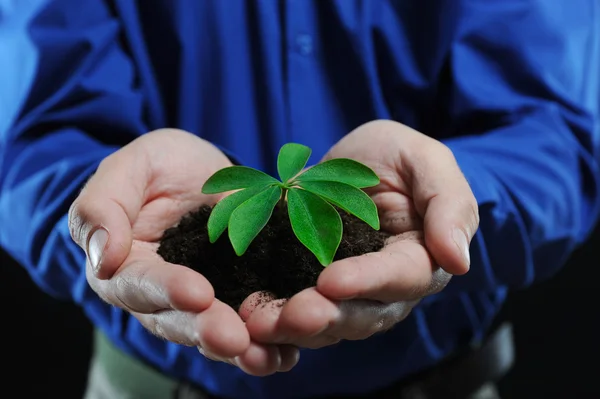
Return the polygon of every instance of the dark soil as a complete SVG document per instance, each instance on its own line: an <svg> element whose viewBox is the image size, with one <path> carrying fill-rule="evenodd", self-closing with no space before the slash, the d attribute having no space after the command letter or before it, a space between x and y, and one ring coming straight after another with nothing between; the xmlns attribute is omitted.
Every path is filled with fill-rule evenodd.
<svg viewBox="0 0 600 399"><path fill-rule="evenodd" d="M181 219L178 226L166 230L161 240L158 252L166 261L186 266L200 273L210 281L214 288L216 297L237 310L245 298L252 293L259 291L269 291L279 298L288 298L305 289L316 285L317 279L323 267L312 253L298 241L292 230L287 213L276 209L268 224L255 239L242 257L237 256L232 247L226 231L213 245L209 242L206 224L211 211L211 207L205 206ZM335 260L377 251L382 248L385 240L390 235L382 231L376 231L357 218L341 211L344 231L341 243L336 254Z"/></svg>

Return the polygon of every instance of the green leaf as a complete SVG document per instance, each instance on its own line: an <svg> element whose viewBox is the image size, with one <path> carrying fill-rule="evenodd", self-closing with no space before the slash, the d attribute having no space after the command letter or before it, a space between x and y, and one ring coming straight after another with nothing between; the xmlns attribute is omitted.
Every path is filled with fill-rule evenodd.
<svg viewBox="0 0 600 399"><path fill-rule="evenodd" d="M308 181L302 183L301 187L312 193L320 196L341 208L365 222L375 230L379 230L380 224L377 208L375 204L369 196L362 190L344 183L321 181Z"/></svg>
<svg viewBox="0 0 600 399"><path fill-rule="evenodd" d="M280 150L278 157L277 165L279 176L282 182L286 182L295 176L304 168L310 157L312 150L308 147L300 144L292 143L287 143Z"/></svg>
<svg viewBox="0 0 600 399"><path fill-rule="evenodd" d="M225 197L216 204L212 210L208 220L207 227L208 228L209 240L212 243L216 242L217 240L227 228L231 215L236 208L244 202L260 192L268 188L269 187L258 186L260 187L253 187L241 190Z"/></svg>
<svg viewBox="0 0 600 399"><path fill-rule="evenodd" d="M271 186L247 200L237 207L232 213L229 219L228 230L230 240L235 251L238 256L243 255L251 243L266 225L270 218L276 205L280 198L282 193L281 187L277 186Z"/></svg>
<svg viewBox="0 0 600 399"><path fill-rule="evenodd" d="M241 166L232 166L220 170L213 174L205 183L202 189L202 193L207 194L213 194L256 186L260 185L265 186L279 183L276 179L258 170L249 167Z"/></svg>
<svg viewBox="0 0 600 399"><path fill-rule="evenodd" d="M328 203L320 197L305 190L291 188L288 192L288 212L293 231L301 243L307 247L317 258L323 266L329 265L333 260L334 256L341 241L343 228L341 218L338 212Z"/></svg>
<svg viewBox="0 0 600 399"><path fill-rule="evenodd" d="M359 162L350 159L342 158L335 158L316 165L306 171L297 178L297 182L316 181L333 181L348 184L357 188L363 188L375 186L381 182L373 170Z"/></svg>

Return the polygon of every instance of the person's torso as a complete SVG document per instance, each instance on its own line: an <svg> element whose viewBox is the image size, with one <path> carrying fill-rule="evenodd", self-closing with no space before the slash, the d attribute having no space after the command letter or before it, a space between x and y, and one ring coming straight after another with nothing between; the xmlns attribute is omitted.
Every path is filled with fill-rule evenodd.
<svg viewBox="0 0 600 399"><path fill-rule="evenodd" d="M274 173L277 150L286 142L304 143L314 149L310 163L315 163L341 137L365 122L380 118L396 120L439 139L455 134L445 115L451 96L449 56L457 20L457 2L437 1L346 0L334 1L312 0L230 0L208 1L188 0L114 1L114 11L122 26L124 47L134 61L140 83L146 95L147 125L153 129L170 126L187 130L227 149L246 165ZM428 366L457 347L477 337L499 307L502 295L482 293L438 300L427 300L408 318L392 330L363 341L347 342L317 351L303 350L299 364L293 371L264 378L251 377L230 366L205 360L197 353L190 362L173 363L174 374L184 375L218 394L238 398L287 398L348 392L361 393L385 386L408 374ZM196 372L192 377L184 368Z"/></svg>
<svg viewBox="0 0 600 399"><path fill-rule="evenodd" d="M282 144L292 141L310 145L315 151L313 161L344 135L361 124L376 119L394 119L432 136L451 134L451 126L444 126L443 111L448 94L448 58L456 22L457 9L447 2L367 1L354 0L340 1L253 1L228 0L218 1L156 1L117 2L116 11L122 19L125 38L132 46L136 63L151 64L153 79L148 75L141 77L158 91L157 101L149 101L156 127L174 126L193 132L238 154L245 164L274 171L277 150ZM160 106L165 111L163 119L151 108Z"/></svg>

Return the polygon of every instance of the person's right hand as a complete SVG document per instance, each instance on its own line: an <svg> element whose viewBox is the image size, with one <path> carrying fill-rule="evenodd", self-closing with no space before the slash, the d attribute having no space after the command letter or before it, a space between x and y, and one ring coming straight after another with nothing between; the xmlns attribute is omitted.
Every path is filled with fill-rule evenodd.
<svg viewBox="0 0 600 399"><path fill-rule="evenodd" d="M141 322L150 332L169 341L198 348L208 358L236 365L249 374L266 375L291 369L298 361L298 351L295 347L258 344L251 341L244 323L235 310L215 298L212 286L203 276L186 267L165 262L155 251L164 230L176 224L186 214L204 204L212 205L219 197L202 195L201 189L205 181L216 171L232 165L227 157L213 145L189 133L172 129L164 129L146 134L104 159L71 207L69 213L69 224L72 237L87 253L86 272L89 285L104 301L127 311Z"/></svg>

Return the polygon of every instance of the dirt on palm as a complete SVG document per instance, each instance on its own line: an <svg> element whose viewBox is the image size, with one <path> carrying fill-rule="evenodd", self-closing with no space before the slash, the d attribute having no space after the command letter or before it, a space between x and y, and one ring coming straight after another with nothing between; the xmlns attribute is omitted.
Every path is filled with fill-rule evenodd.
<svg viewBox="0 0 600 399"><path fill-rule="evenodd" d="M288 298L305 289L316 285L319 274L323 271L323 267L316 258L295 236L285 210L276 209L269 222L252 243L244 255L239 257L235 254L226 232L213 245L208 240L207 223L211 210L207 205L184 217L177 226L165 231L157 253L169 262L186 266L200 273L210 281L214 288L216 297L237 310L247 296L258 291L268 291L280 298ZM364 222L341 210L343 225L343 237L335 257L337 260L380 250L390 234L374 230Z"/></svg>

